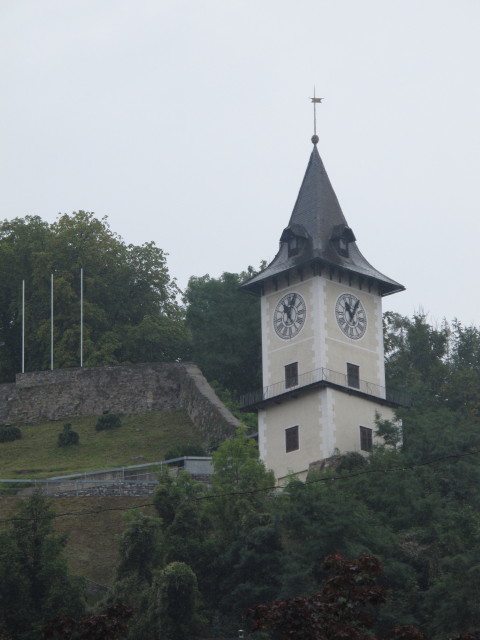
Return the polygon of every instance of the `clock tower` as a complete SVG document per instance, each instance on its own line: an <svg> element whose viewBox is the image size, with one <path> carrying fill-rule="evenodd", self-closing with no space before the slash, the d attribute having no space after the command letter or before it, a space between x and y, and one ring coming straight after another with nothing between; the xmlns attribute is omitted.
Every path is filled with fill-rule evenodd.
<svg viewBox="0 0 480 640"><path fill-rule="evenodd" d="M243 289L261 297L263 388L244 397L241 402L245 408L258 410L260 457L280 480L293 473L304 479L311 464L330 457L338 452L369 451L375 441L375 422L377 414L383 419L392 419L399 400L385 386L382 310L382 297L403 290L403 286L375 269L359 251L353 230L348 226L317 149L318 137L314 134L312 141L314 145L302 184L288 224L281 234L279 251L271 263L261 272L243 285Z"/></svg>

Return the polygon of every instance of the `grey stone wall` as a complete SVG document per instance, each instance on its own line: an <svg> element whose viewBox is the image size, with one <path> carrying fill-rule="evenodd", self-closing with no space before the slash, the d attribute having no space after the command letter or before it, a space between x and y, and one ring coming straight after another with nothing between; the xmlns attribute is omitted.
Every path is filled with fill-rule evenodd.
<svg viewBox="0 0 480 640"><path fill-rule="evenodd" d="M132 414L164 409L183 408L201 433L206 446L215 446L234 433L239 422L221 402L196 365L189 363L147 363L143 364L65 369L17 374L16 383L0 385L0 422L27 423L65 418L69 416L88 415L98 415L107 410L113 413L127 413Z"/></svg>

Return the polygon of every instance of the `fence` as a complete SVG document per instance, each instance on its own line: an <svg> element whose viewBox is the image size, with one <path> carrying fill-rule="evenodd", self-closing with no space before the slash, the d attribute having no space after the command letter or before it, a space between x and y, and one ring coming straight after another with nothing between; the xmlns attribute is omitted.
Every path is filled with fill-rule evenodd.
<svg viewBox="0 0 480 640"><path fill-rule="evenodd" d="M181 470L185 470L197 479L206 481L213 472L211 457L183 457L163 461L97 471L43 479L0 479L0 495L6 495L27 496L38 490L44 495L51 497L60 497L64 495L89 496L97 495L101 496L112 495L127 496L150 495L158 483L158 475L163 467L167 467L173 475L178 474Z"/></svg>

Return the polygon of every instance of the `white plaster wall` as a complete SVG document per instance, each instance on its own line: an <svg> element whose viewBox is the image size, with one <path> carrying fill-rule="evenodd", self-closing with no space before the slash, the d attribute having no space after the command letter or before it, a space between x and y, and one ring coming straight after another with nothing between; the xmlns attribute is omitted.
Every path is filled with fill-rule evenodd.
<svg viewBox="0 0 480 640"><path fill-rule="evenodd" d="M316 368L315 346L319 339L316 333L317 316L315 300L319 296L315 290L314 277L302 282L297 282L286 287L265 294L262 298L262 328L263 382L265 387L283 381L285 377L285 365L298 361L299 375L312 371ZM275 308L282 297L287 294L294 292L300 294L306 302L306 320L300 332L293 338L286 340L279 338L274 329L273 320Z"/></svg>
<svg viewBox="0 0 480 640"><path fill-rule="evenodd" d="M335 414L335 419L337 427L336 448L343 453L353 451L360 451L360 431L359 427L362 426L375 430L375 414L377 411L381 419L394 420L394 411L389 407L383 406L357 396L351 395L330 389L328 391L333 394L334 398Z"/></svg>
<svg viewBox="0 0 480 640"><path fill-rule="evenodd" d="M346 374L346 366L347 362L358 365L360 369L360 378L381 386L385 385L383 354L383 333L381 321L381 299L379 295L332 281L326 281L326 296L325 303L327 311L326 316L326 336L327 350L326 367L331 370ZM365 309L367 320L367 328L363 337L356 340L350 339L343 333L338 325L335 314L335 305L338 297L344 293L352 293L360 299Z"/></svg>
<svg viewBox="0 0 480 640"><path fill-rule="evenodd" d="M277 405L271 405L265 410L260 411L262 428L259 427L259 443L260 455L267 468L273 470L278 479L292 473L297 473L308 470L309 462L323 458L321 436L323 432L324 413L320 401L318 392L313 392ZM299 426L299 449L286 454L285 429L294 426ZM268 418L265 421L265 413Z"/></svg>
<svg viewBox="0 0 480 640"><path fill-rule="evenodd" d="M360 425L375 430L375 416L377 411L382 419L394 419L394 413L391 408L377 404L366 399L330 388L324 388L269 407L259 412L259 445L260 455L267 468L273 470L277 478L283 478L293 473L303 477L308 470L310 463L329 457L339 452L360 451ZM285 429L294 426L299 426L299 449L286 453Z"/></svg>

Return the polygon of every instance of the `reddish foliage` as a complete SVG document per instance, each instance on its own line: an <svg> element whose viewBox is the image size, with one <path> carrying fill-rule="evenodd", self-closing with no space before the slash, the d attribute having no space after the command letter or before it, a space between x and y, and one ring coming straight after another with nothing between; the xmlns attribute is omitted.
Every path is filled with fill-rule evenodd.
<svg viewBox="0 0 480 640"><path fill-rule="evenodd" d="M128 630L128 621L132 615L132 609L121 603L117 603L108 607L104 613L98 615L85 617L80 620L76 620L65 616L61 616L53 620L44 628L43 633L44 640L119 640L125 637Z"/></svg>
<svg viewBox="0 0 480 640"><path fill-rule="evenodd" d="M253 630L270 629L278 632L280 637L286 640L373 640L368 630L372 628L374 620L373 612L375 607L386 601L386 589L375 584L376 576L382 573L381 565L376 557L364 554L356 560L349 561L339 554L326 556L324 568L334 574L322 580L322 591L310 597L298 597L265 605L258 605L249 609L245 614L253 620ZM407 636L398 636L397 640L407 640Z"/></svg>

